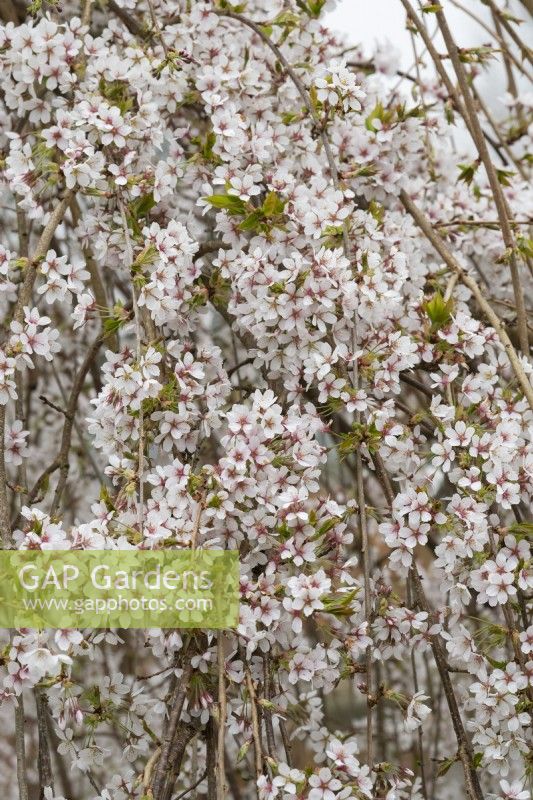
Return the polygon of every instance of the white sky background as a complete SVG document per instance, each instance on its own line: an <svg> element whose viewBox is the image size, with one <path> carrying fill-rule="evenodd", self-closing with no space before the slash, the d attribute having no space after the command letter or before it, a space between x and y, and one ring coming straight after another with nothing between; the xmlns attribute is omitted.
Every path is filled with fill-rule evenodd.
<svg viewBox="0 0 533 800"><path fill-rule="evenodd" d="M405 12L400 0L340 0L335 11L329 13L327 20L331 27L344 32L355 42L361 41L371 43L378 39L387 38L410 57L411 49L409 35L405 28ZM472 33L476 26L472 20L444 0L444 9L451 27L457 37L459 46L487 41L489 34L482 30L482 36L477 36L474 43ZM463 4L486 21L491 18L480 0L466 0ZM435 17L429 14L423 17L431 23L430 28L435 24ZM411 0L413 6L417 8L417 0Z"/></svg>
<svg viewBox="0 0 533 800"><path fill-rule="evenodd" d="M345 33L351 43L356 44L363 43L366 53L370 52L377 41L389 40L393 46L402 52L402 69L410 70L413 64L413 54L410 36L405 26L406 15L400 0L339 0L337 8L326 16L325 20L332 29ZM451 28L459 47L470 47L490 43L497 46L496 40L492 37L473 20L446 0L441 0ZM477 85L485 98L497 113L505 113L498 99L506 90L506 83L503 69L498 64L477 80ZM523 39L531 44L532 26L524 7L517 3L512 3L511 9L515 15L526 21L520 27L520 33ZM480 0L460 0L462 4L486 22L490 28L494 29L490 12ZM431 32L436 25L435 15L428 14L424 16ZM439 52L445 52L441 37L435 37L435 42ZM419 36L416 37L418 53L422 51L423 46ZM418 8L417 0L411 0L413 7ZM431 59L426 56L426 65L431 66ZM523 89L531 92L531 86Z"/></svg>

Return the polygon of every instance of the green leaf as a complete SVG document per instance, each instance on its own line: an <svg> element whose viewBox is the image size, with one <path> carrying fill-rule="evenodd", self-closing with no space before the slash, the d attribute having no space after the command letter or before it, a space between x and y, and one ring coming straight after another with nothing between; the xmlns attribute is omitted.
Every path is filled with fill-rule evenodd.
<svg viewBox="0 0 533 800"><path fill-rule="evenodd" d="M463 48L459 49L459 57L461 62L469 64L484 64L494 58L494 51L491 47L481 46L480 47L470 48Z"/></svg>
<svg viewBox="0 0 533 800"><path fill-rule="evenodd" d="M277 708L274 703L273 704L270 700L264 699L263 698L258 700L258 705L271 711L273 710L277 710Z"/></svg>
<svg viewBox="0 0 533 800"><path fill-rule="evenodd" d="M107 81L103 78L101 78L98 85L99 90L103 97L112 105L117 106L122 114L132 109L134 105L134 98L129 91L129 84L125 81L117 79L118 80Z"/></svg>
<svg viewBox="0 0 533 800"><path fill-rule="evenodd" d="M100 489L100 501L104 503L108 511L116 510L110 494L106 486L102 485Z"/></svg>
<svg viewBox="0 0 533 800"><path fill-rule="evenodd" d="M369 204L368 210L375 220L381 225L383 222L385 210L383 206L381 206L376 200L371 200Z"/></svg>
<svg viewBox="0 0 533 800"><path fill-rule="evenodd" d="M234 2L228 2L228 0L219 0L220 8L224 9L228 9L235 13L241 13L246 10L246 2L241 3L236 5Z"/></svg>
<svg viewBox="0 0 533 800"><path fill-rule="evenodd" d="M154 197L153 192L149 193L138 198L129 205L129 209L131 214L136 221L146 217L150 211L156 204Z"/></svg>
<svg viewBox="0 0 533 800"><path fill-rule="evenodd" d="M348 617L353 615L354 611L353 603L360 589L354 589L344 593L331 594L323 599L324 611L338 617Z"/></svg>
<svg viewBox="0 0 533 800"><path fill-rule="evenodd" d="M239 230L244 231L250 231L255 230L263 219L264 215L261 209L255 211L248 215L244 221L239 224Z"/></svg>
<svg viewBox="0 0 533 800"><path fill-rule="evenodd" d="M309 96L313 110L317 110L321 107L321 103L318 101L317 90L315 86L311 86L309 90Z"/></svg>
<svg viewBox="0 0 533 800"><path fill-rule="evenodd" d="M516 522L511 524L509 530L512 534L521 538L525 538L533 541L533 523L523 522L518 523Z"/></svg>
<svg viewBox="0 0 533 800"><path fill-rule="evenodd" d="M502 9L498 12L505 19L518 25L525 23L523 19L515 16L507 9Z"/></svg>
<svg viewBox="0 0 533 800"><path fill-rule="evenodd" d="M459 164L460 172L459 176L458 181L462 181L469 185L471 184L474 178L476 172L479 166L479 162L475 162L472 164Z"/></svg>
<svg viewBox="0 0 533 800"><path fill-rule="evenodd" d="M516 241L517 247L520 253L526 257L533 258L533 239L523 236L517 236Z"/></svg>
<svg viewBox="0 0 533 800"><path fill-rule="evenodd" d="M214 157L213 148L216 142L216 135L213 131L209 131L206 136L205 140L202 147L202 154L205 159L209 161Z"/></svg>
<svg viewBox="0 0 533 800"><path fill-rule="evenodd" d="M317 532L319 536L322 536L329 532L333 527L339 523L340 519L341 518L335 517L328 520L320 526Z"/></svg>
<svg viewBox="0 0 533 800"><path fill-rule="evenodd" d="M106 318L103 323L103 329L105 334L110 335L116 332L121 326L124 321L119 318L114 317L110 318Z"/></svg>
<svg viewBox="0 0 533 800"><path fill-rule="evenodd" d="M251 741L252 740L246 740L239 750L237 756L236 763L238 763L245 758L246 755L250 747Z"/></svg>
<svg viewBox="0 0 533 800"><path fill-rule="evenodd" d="M158 254L156 247L153 244L149 244L137 255L132 265L132 272L139 272L143 267L151 265L156 261Z"/></svg>
<svg viewBox="0 0 533 800"><path fill-rule="evenodd" d="M516 174L513 170L498 169L497 167L496 171L499 183L505 186L511 186L511 178Z"/></svg>
<svg viewBox="0 0 533 800"><path fill-rule="evenodd" d="M424 13L436 13L442 10L442 6L438 3L432 3L421 7L421 11Z"/></svg>
<svg viewBox="0 0 533 800"><path fill-rule="evenodd" d="M272 22L271 25L283 26L287 26L294 27L298 25L300 21L299 16L293 12L289 10L279 13Z"/></svg>
<svg viewBox="0 0 533 800"><path fill-rule="evenodd" d="M374 108L368 116L365 121L365 127L371 132L376 132L377 129L374 125L374 121L379 120L382 122L388 122L392 117L392 112L389 110L385 110L381 102L378 102Z"/></svg>
<svg viewBox="0 0 533 800"><path fill-rule="evenodd" d="M202 198L215 208L226 210L232 215L244 215L246 212L246 204L239 197L231 195L213 195Z"/></svg>
<svg viewBox="0 0 533 800"><path fill-rule="evenodd" d="M507 662L503 660L498 660L491 657L486 654L485 653L485 658L486 658L493 668L501 670L506 670L505 669Z"/></svg>
<svg viewBox="0 0 533 800"><path fill-rule="evenodd" d="M293 112L286 112L281 114L281 119L284 125L289 125L294 121L300 118L301 116L300 114Z"/></svg>
<svg viewBox="0 0 533 800"><path fill-rule="evenodd" d="M441 762L437 772L437 776L440 777L444 776L458 759L459 757L456 756L445 759Z"/></svg>
<svg viewBox="0 0 533 800"><path fill-rule="evenodd" d="M275 191L270 191L263 202L262 211L263 215L268 218L283 213L285 203Z"/></svg>
<svg viewBox="0 0 533 800"><path fill-rule="evenodd" d="M445 114L446 120L449 124L453 124L454 120L454 114L453 105L452 103L449 99L445 104Z"/></svg>
<svg viewBox="0 0 533 800"><path fill-rule="evenodd" d="M280 281L273 284L269 287L269 290L272 294L277 295L284 293L286 289L286 285L284 282Z"/></svg>
<svg viewBox="0 0 533 800"><path fill-rule="evenodd" d="M307 4L310 15L314 18L318 18L325 4L326 0L308 0Z"/></svg>
<svg viewBox="0 0 533 800"><path fill-rule="evenodd" d="M104 333L108 335L116 332L123 324L129 320L129 313L120 303L116 303L113 307L112 312L113 315L104 319L103 326Z"/></svg>
<svg viewBox="0 0 533 800"><path fill-rule="evenodd" d="M431 321L433 330L438 330L448 323L451 318L451 313L453 309L453 302L451 299L446 302L439 291L430 300L423 304L423 308L427 315Z"/></svg>

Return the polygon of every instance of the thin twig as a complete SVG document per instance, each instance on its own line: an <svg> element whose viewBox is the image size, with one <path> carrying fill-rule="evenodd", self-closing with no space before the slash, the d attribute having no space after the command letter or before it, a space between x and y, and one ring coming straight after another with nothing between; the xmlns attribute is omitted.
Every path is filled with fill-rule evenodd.
<svg viewBox="0 0 533 800"><path fill-rule="evenodd" d="M22 694L17 698L15 712L15 739L17 770L17 777L19 793L19 800L28 800L28 792L26 768L26 762L25 741L24 737L25 729L24 704Z"/></svg>
<svg viewBox="0 0 533 800"><path fill-rule="evenodd" d="M263 757L258 713L257 710L257 700L252 678L249 665L246 663L245 673L246 685L250 701L252 728L252 734L254 743L255 765L255 770L256 782L260 778L263 773Z"/></svg>
<svg viewBox="0 0 533 800"><path fill-rule="evenodd" d="M139 434L138 451L138 493L137 522L139 534L143 534L144 510L144 417L144 411L142 401L139 407L138 420ZM142 331L140 310L138 306L135 283L132 279L132 299L135 324L136 342L136 353L137 361L140 361L142 352ZM123 225L123 229L126 245L126 266L130 273L134 260L133 245L131 241L124 203L119 202Z"/></svg>
<svg viewBox="0 0 533 800"><path fill-rule="evenodd" d="M40 261L46 254L56 230L69 206L71 198L73 194L72 190L68 190L62 199L55 208L42 232L31 259L26 267L24 280L21 287L13 315L13 321L22 323L24 318L24 307L30 303Z"/></svg>
<svg viewBox="0 0 533 800"><path fill-rule="evenodd" d="M151 17L152 23L160 41L167 59L169 52L167 46L164 40L163 33L158 20L154 9L152 0L147 0Z"/></svg>
<svg viewBox="0 0 533 800"><path fill-rule="evenodd" d="M197 507L193 524L193 529L191 535L191 549L194 550L197 548L197 544L199 533L202 515L204 508L205 497L203 495L197 502Z"/></svg>
<svg viewBox="0 0 533 800"><path fill-rule="evenodd" d="M106 318L109 311L109 302L105 285L102 279L98 265L94 256L92 250L88 244L83 244L82 250L91 281L91 285L96 303L99 313L102 330L104 329ZM74 224L76 227L81 219L82 212L75 196L71 200L70 206ZM111 332L109 339L109 345L112 350L118 350L118 337L116 332Z"/></svg>
<svg viewBox="0 0 533 800"><path fill-rule="evenodd" d="M357 494L359 530L363 568L364 590L364 608L365 620L370 630L372 614L372 596L370 584L370 556L368 530L366 522L366 507L363 483L363 471L361 451L360 446L356 453L356 488ZM374 707L373 676L373 647L370 643L365 649L366 673L366 685L367 699L366 710L367 762L370 767L373 763L373 711Z"/></svg>
<svg viewBox="0 0 533 800"><path fill-rule="evenodd" d="M47 706L47 698L39 687L34 687L34 693L36 708L38 736L38 769L41 792L47 787L54 788L52 773L49 742L48 737Z"/></svg>
<svg viewBox="0 0 533 800"><path fill-rule="evenodd" d="M417 730L418 738L418 748L420 767L420 773L422 788L422 792L424 800L428 800L426 769L422 729L420 725ZM413 678L413 685L415 693L419 693L419 686L415 650L412 646L410 655ZM407 601L410 608L412 604L411 589L409 579L407 581Z"/></svg>
<svg viewBox="0 0 533 800"><path fill-rule="evenodd" d="M86 441L83 430L75 414L73 420L74 426L80 442L87 457L91 464L95 476L102 486L107 482L105 476L101 471L92 451L94 450ZM57 385L64 403L68 403L68 398L58 371L53 361L51 367ZM66 416L67 412L54 404L42 396L40 397L45 403Z"/></svg>
<svg viewBox="0 0 533 800"><path fill-rule="evenodd" d="M70 448L73 427L79 396L83 388L85 378L90 369L92 362L106 338L106 334L100 334L90 347L74 380L67 405L64 411L65 420L62 433L60 448L58 454L52 463L46 467L36 481L28 496L28 505L34 502L40 491L46 479L58 469L63 470L55 494L51 512L55 512L65 485L69 467L68 460L68 455Z"/></svg>
<svg viewBox="0 0 533 800"><path fill-rule="evenodd" d="M177 728L187 693L192 672L192 666L190 661L184 666L182 675L172 703L171 712L161 744L160 756L157 765L151 787L155 800L159 800L163 786L165 775L168 765L172 741Z"/></svg>
<svg viewBox="0 0 533 800"><path fill-rule="evenodd" d="M452 723L458 744L458 754L463 766L467 796L473 800L484 800L476 768L474 764L474 753L462 720L457 700L449 674L444 650L441 639L437 634L430 637L432 650L439 673L450 712ZM410 570L410 578L412 583L414 598L419 608L428 614L429 618L433 618L433 613L426 598L416 566L413 565Z"/></svg>
<svg viewBox="0 0 533 800"><path fill-rule="evenodd" d="M225 773L225 734L227 710L226 694L225 671L224 642L223 633L219 630L217 641L218 691L218 730L217 753L217 800L224 800L227 792Z"/></svg>
<svg viewBox="0 0 533 800"><path fill-rule="evenodd" d="M10 536L11 532L10 519L10 511L7 490L7 474L5 460L5 434L6 408L3 404L0 408L0 528L2 544L3 549L8 549L10 544Z"/></svg>
<svg viewBox="0 0 533 800"><path fill-rule="evenodd" d="M265 728L267 743L268 757L276 759L276 751L275 740L272 717L272 712L267 706L264 710L264 716ZM263 692L265 701L268 703L270 699L270 684L271 682L269 666L270 663L269 654L265 653L263 656Z"/></svg>
<svg viewBox="0 0 533 800"><path fill-rule="evenodd" d="M198 787L203 780L207 777L207 768L199 779L198 779L189 787L176 796L175 800L182 800L185 796Z"/></svg>

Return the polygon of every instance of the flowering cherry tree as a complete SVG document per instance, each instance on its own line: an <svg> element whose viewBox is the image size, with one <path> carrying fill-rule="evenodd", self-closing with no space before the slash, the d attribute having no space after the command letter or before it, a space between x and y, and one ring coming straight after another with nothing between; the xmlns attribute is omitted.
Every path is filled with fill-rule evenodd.
<svg viewBox="0 0 533 800"><path fill-rule="evenodd" d="M471 12L491 43L471 49L457 46L447 12L461 3L403 4L413 47L412 66L404 72L393 47L355 48L325 27L326 0L115 0L56 3L1 0L0 5L2 235L0 379L0 528L5 549L237 549L241 567L239 624L236 630L14 630L1 633L2 790L6 798L130 800L224 799L526 800L532 796L533 580L531 569L533 470L533 365L529 357L533 263L529 137L532 128L531 53L526 44L528 1L512 12L495 0ZM504 113L495 111L479 89L479 78L490 64L505 75Z"/></svg>

